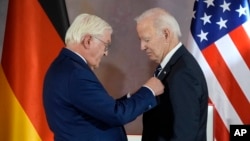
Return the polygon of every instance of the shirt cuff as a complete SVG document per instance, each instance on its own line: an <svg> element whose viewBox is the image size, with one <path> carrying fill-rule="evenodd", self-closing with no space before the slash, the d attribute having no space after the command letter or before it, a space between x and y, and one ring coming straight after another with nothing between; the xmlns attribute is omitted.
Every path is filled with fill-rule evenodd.
<svg viewBox="0 0 250 141"><path fill-rule="evenodd" d="M131 96L130 92L129 94L128 92L126 96L128 97L126 98L128 98L132 97Z"/></svg>
<svg viewBox="0 0 250 141"><path fill-rule="evenodd" d="M155 97L155 92L149 87L145 85L142 86L145 87L149 89L152 93Z"/></svg>

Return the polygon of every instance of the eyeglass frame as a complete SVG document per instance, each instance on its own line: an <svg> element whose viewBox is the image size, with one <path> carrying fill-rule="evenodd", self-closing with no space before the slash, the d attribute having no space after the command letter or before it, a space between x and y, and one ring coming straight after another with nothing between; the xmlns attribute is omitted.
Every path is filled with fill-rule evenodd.
<svg viewBox="0 0 250 141"><path fill-rule="evenodd" d="M110 48L111 44L106 42L95 36L91 36L103 43L105 47L104 52L108 52Z"/></svg>

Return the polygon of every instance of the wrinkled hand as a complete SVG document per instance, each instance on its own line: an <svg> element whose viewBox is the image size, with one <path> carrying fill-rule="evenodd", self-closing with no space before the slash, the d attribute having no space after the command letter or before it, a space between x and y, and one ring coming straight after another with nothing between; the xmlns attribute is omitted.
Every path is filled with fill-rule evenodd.
<svg viewBox="0 0 250 141"><path fill-rule="evenodd" d="M154 91L155 95L156 96L161 95L164 91L164 86L159 79L155 77L151 77L144 85L145 85L149 87Z"/></svg>

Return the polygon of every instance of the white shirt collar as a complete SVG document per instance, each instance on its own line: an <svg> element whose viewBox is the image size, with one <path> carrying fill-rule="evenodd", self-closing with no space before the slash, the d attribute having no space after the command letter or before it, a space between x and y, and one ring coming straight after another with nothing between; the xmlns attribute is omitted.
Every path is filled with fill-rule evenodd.
<svg viewBox="0 0 250 141"><path fill-rule="evenodd" d="M85 58L78 53L77 52L73 52L80 57L80 59L81 57L83 61L87 64L87 62Z"/></svg>
<svg viewBox="0 0 250 141"><path fill-rule="evenodd" d="M165 56L163 60L160 64L163 69L169 61L173 55L182 45L182 43L180 42L175 46L177 47L175 47Z"/></svg>

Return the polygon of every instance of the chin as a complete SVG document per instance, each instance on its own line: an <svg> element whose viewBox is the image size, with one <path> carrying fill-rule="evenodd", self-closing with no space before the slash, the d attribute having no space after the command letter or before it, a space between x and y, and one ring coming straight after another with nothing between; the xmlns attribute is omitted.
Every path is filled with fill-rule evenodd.
<svg viewBox="0 0 250 141"><path fill-rule="evenodd" d="M97 65L95 65L94 68L95 69L99 68L99 64Z"/></svg>
<svg viewBox="0 0 250 141"><path fill-rule="evenodd" d="M149 59L152 61L156 61L156 58L152 57L154 56L149 56Z"/></svg>

